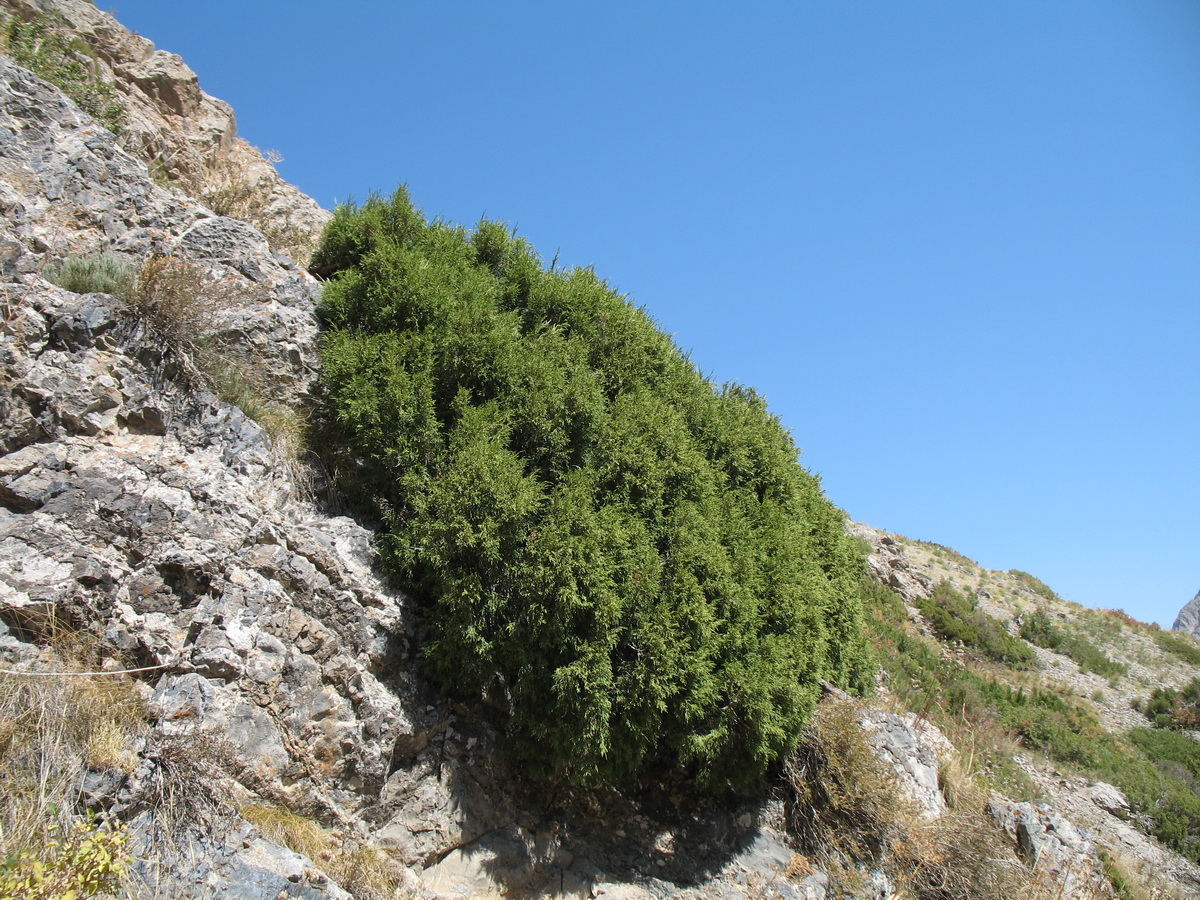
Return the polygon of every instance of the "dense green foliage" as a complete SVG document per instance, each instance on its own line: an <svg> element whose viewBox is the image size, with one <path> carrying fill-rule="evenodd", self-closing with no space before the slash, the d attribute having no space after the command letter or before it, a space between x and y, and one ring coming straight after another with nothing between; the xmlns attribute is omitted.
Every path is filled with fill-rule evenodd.
<svg viewBox="0 0 1200 900"><path fill-rule="evenodd" d="M1087 635L1079 632L1066 630L1058 626L1045 611L1040 609L1023 619L1019 633L1023 638L1039 646L1065 654L1079 664L1081 671L1086 672L1092 671L1109 679L1128 673L1128 667L1113 660L1095 645Z"/></svg>
<svg viewBox="0 0 1200 900"><path fill-rule="evenodd" d="M1036 657L1029 646L1009 633L1000 623L976 609L967 598L948 583L942 582L936 586L930 598L921 602L919 608L933 629L946 640L959 642L978 651L992 660L1016 666L1028 665Z"/></svg>
<svg viewBox="0 0 1200 900"><path fill-rule="evenodd" d="M13 17L5 26L1 50L18 64L31 70L34 74L58 87L82 109L114 133L120 134L126 117L125 107L115 88L97 78L86 45L74 38L64 20L53 14L41 14L28 21Z"/></svg>
<svg viewBox="0 0 1200 900"><path fill-rule="evenodd" d="M340 477L373 503L390 532L381 548L394 571L424 607L426 670L449 692L486 696L508 709L509 747L527 768L578 780L630 780L661 769L683 770L709 785L754 780L794 745L818 697L818 678L860 687L867 678L858 591L861 556L843 532L843 515L824 498L817 479L800 467L793 441L754 391L733 384L716 389L648 318L587 269L548 270L529 246L498 223L484 222L473 232L424 219L403 192L338 209L312 262L328 279L321 311L326 329L323 348L330 422L324 441Z"/></svg>

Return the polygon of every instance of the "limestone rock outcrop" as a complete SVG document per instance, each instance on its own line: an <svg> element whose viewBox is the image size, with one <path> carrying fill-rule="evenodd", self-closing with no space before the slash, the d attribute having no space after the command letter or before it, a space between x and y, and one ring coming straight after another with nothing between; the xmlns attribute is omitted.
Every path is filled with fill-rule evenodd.
<svg viewBox="0 0 1200 900"><path fill-rule="evenodd" d="M194 197L218 199L238 210L218 210L251 219L273 231L273 244L286 245L288 250L311 245L331 214L280 177L270 160L238 135L234 111L228 104L201 91L197 76L177 54L157 49L149 39L129 32L109 14L87 0L0 0L0 10L27 20L48 13L64 18L74 37L86 43L98 79L115 86L125 113L119 145L147 164L151 173L160 181Z"/></svg>
<svg viewBox="0 0 1200 900"><path fill-rule="evenodd" d="M1172 626L1173 630L1184 632L1200 638L1200 591L1182 608Z"/></svg>

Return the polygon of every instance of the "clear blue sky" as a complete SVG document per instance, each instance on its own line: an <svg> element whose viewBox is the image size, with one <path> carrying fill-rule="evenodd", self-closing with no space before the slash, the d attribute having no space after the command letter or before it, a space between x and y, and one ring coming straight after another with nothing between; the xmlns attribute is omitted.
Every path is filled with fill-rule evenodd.
<svg viewBox="0 0 1200 900"><path fill-rule="evenodd" d="M124 0L115 12L122 23L185 58L207 91L234 104L245 139L283 154L282 174L325 205L405 183L427 214L470 225L483 216L514 224L549 260L588 265L647 309L711 378L755 385L790 429L833 500L862 522L955 547L990 568L1030 570L1067 598L1167 624L1200 587L1200 8L1194 0L749 2L286 2Z"/></svg>

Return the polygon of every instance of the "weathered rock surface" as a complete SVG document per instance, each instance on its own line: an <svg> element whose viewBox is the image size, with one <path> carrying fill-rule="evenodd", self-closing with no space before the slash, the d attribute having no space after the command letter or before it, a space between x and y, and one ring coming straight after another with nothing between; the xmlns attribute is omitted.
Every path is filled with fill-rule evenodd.
<svg viewBox="0 0 1200 900"><path fill-rule="evenodd" d="M64 17L75 36L89 46L89 63L98 68L98 77L116 87L126 112L121 139L121 146L150 166L162 181L169 180L193 196L221 195L253 212L255 221L270 222L294 242L311 242L327 221L330 214L279 176L272 164L256 149L238 136L233 108L201 90L197 76L178 55L154 48L152 41L127 31L110 15L86 0L0 0L0 7L26 20L46 10Z"/></svg>
<svg viewBox="0 0 1200 900"><path fill-rule="evenodd" d="M1200 591L1194 596L1180 611L1172 627L1175 631L1181 631L1200 638Z"/></svg>
<svg viewBox="0 0 1200 900"><path fill-rule="evenodd" d="M929 597L934 587L933 580L907 559L892 535L861 523L850 522L847 526L848 533L866 542L871 547L866 561L871 575L879 583L889 586L910 605Z"/></svg>
<svg viewBox="0 0 1200 900"><path fill-rule="evenodd" d="M1105 897L1113 895L1104 875L1095 846L1088 837L1062 816L1048 806L1035 806L1029 803L1017 803L997 798L989 803L989 812L999 820L1016 843L1019 853L1035 870L1047 873L1056 885L1061 886L1062 896Z"/></svg>
<svg viewBox="0 0 1200 900"><path fill-rule="evenodd" d="M882 760L891 766L898 779L898 785L928 818L935 818L948 812L940 781L941 764L954 749L939 729L909 712L903 715L879 710L868 710L862 721L873 746Z"/></svg>

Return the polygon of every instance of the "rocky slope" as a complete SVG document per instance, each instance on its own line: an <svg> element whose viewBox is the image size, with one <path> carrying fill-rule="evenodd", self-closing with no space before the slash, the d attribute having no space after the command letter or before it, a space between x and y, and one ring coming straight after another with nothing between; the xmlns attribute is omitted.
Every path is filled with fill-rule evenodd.
<svg viewBox="0 0 1200 900"><path fill-rule="evenodd" d="M1095 841L1117 842L1170 892L1200 890L1200 873L1110 812L1120 800L1032 758L1026 762L1041 802L991 795L940 731L911 711L849 706L894 805L895 822L884 828L893 856L901 845L925 843L907 865L885 854L854 859L806 845L796 835L797 802L785 779L758 793L696 801L674 785L636 792L547 790L521 781L495 751L499 739L486 711L447 705L416 675L418 629L402 595L376 572L370 531L312 500L285 430L269 428L249 416L250 401L230 394L213 359L253 377L258 413L267 426L282 416L302 419L317 383L317 282L283 251L301 249L328 217L237 137L231 109L201 92L195 74L83 0L3 0L6 12L23 19L55 11L88 48L96 75L124 98L127 125L116 137L79 110L60 90L0 56L0 663L4 688L27 684L34 673L66 669L86 646L90 666L127 675L78 676L122 684L137 700L145 721L122 732L124 745L100 758L90 750L63 773L90 807L127 824L137 863L124 882L133 897L795 897L988 896L923 883L963 862L951 851L966 822L987 848L978 877L1021 886L1029 896L1110 897ZM939 556L928 546L859 526L875 577L915 604L942 578L975 592L991 615L1006 621L1047 603L1014 581ZM1150 684L1184 684L1190 674L1171 663L1152 639L1130 628L1122 643L1130 673L1112 683L1040 649L1038 671L1092 700L1109 728L1145 721L1128 707ZM186 300L169 323L144 304L63 289L46 278L65 259L87 259L103 250L133 270L167 259L182 281ZM1056 615L1087 619L1087 611L1063 605ZM952 788L946 771L962 767L966 775Z"/></svg>
<svg viewBox="0 0 1200 900"><path fill-rule="evenodd" d="M1095 718L1105 735L1118 736L1149 724L1138 708L1157 687L1180 689L1200 675L1189 641L1182 646L1189 658L1181 658L1169 634L1131 619L1118 610L1093 610L1060 599L1048 587L1026 573L988 570L950 548L884 532L859 523L850 525L851 532L861 538L869 550L868 563L872 576L902 597L913 631L930 640L939 650L946 665L961 666L967 654L962 647L939 637L918 607L942 582L973 598L979 609L1016 632L1021 622L1037 613L1044 614L1062 631L1098 648L1122 670L1104 676L1082 665L1064 649L1054 650L1030 644L1036 658L1030 670L1016 671L982 661L972 666L999 682L1027 692L1040 688L1077 705ZM1030 781L1026 788L1086 831L1111 857L1124 858L1134 882L1143 886L1147 896L1194 896L1200 894L1200 868L1140 831L1124 797L1080 768L1064 764L1049 755L1018 745L1014 758Z"/></svg>

